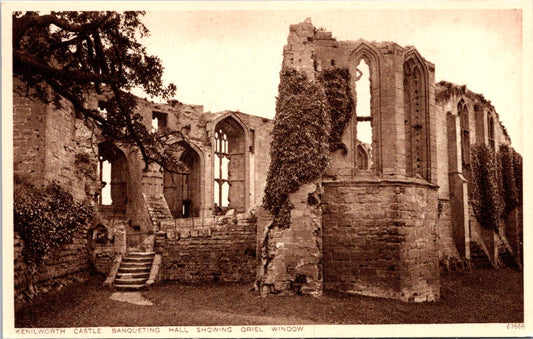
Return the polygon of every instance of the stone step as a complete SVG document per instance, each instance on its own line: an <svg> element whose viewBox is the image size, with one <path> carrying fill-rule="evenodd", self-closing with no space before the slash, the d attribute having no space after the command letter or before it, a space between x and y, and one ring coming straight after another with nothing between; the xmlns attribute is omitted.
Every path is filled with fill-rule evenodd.
<svg viewBox="0 0 533 339"><path fill-rule="evenodd" d="M151 257L155 256L155 252L130 252L124 257L129 258L147 257Z"/></svg>
<svg viewBox="0 0 533 339"><path fill-rule="evenodd" d="M143 288L147 285L143 284L128 285L122 284L114 284L114 286L116 289L125 290L130 290L130 291L134 290L138 290Z"/></svg>
<svg viewBox="0 0 533 339"><path fill-rule="evenodd" d="M147 280L147 278L121 278L123 277L115 279L115 284L122 285L134 285L145 284Z"/></svg>
<svg viewBox="0 0 533 339"><path fill-rule="evenodd" d="M153 259L149 259L151 260L143 260L145 261L139 260L140 261L134 260L125 260L127 261L122 260L121 265L137 266L142 265L152 265Z"/></svg>
<svg viewBox="0 0 533 339"><path fill-rule="evenodd" d="M118 270L119 273L149 273L151 269L151 266L145 267L124 267L120 266Z"/></svg>
<svg viewBox="0 0 533 339"><path fill-rule="evenodd" d="M143 256L131 257L127 256L122 259L122 262L124 262L124 260L133 261L149 261L154 259L154 256L152 255L150 256Z"/></svg>
<svg viewBox="0 0 533 339"><path fill-rule="evenodd" d="M131 278L144 278L148 279L150 272L146 271L148 272L129 272L131 273L125 272L118 272L116 278L122 278L126 277Z"/></svg>
<svg viewBox="0 0 533 339"><path fill-rule="evenodd" d="M152 262L122 262L120 266L123 267L151 267Z"/></svg>

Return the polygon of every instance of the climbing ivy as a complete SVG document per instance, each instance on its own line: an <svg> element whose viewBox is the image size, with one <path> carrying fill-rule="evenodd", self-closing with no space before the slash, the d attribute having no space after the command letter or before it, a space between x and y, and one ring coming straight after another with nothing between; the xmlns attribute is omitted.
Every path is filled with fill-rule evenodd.
<svg viewBox="0 0 533 339"><path fill-rule="evenodd" d="M504 210L504 202L502 198L501 175L494 153L487 145L483 144L473 145L471 151L471 196L474 213L476 218L483 227L490 230L498 230L499 222Z"/></svg>
<svg viewBox="0 0 533 339"><path fill-rule="evenodd" d="M346 127L352 118L355 107L350 86L350 76L348 68L333 68L322 71L318 78L325 90L325 92L330 109L331 121L331 131L329 140L330 148L332 152L340 148L346 151L346 146L342 142L342 136Z"/></svg>
<svg viewBox="0 0 533 339"><path fill-rule="evenodd" d="M263 206L275 216L275 224L280 227L288 227L288 219L291 208L288 198L289 194L297 191L302 184L308 183L318 178L329 164L329 144L331 129L329 106L325 93L319 82L309 81L304 74L289 68L284 68L280 73L280 82L278 92L270 153L271 161L267 177Z"/></svg>
<svg viewBox="0 0 533 339"><path fill-rule="evenodd" d="M521 157L512 147L505 145L501 145L498 154L502 185L502 197L504 204L504 208L502 217L504 218L515 208L521 205L522 189L521 177L522 175L522 161Z"/></svg>
<svg viewBox="0 0 533 339"><path fill-rule="evenodd" d="M523 160L521 155L513 149L513 166L515 182L516 187L517 189L519 206L523 204L523 167L522 169L523 164Z"/></svg>
<svg viewBox="0 0 533 339"><path fill-rule="evenodd" d="M93 216L93 208L89 205L75 201L70 193L66 191L55 182L42 189L33 186L27 182L16 178L14 193L14 230L19 233L24 243L23 257L26 263L32 265L38 265L51 250L71 241L76 233L90 221Z"/></svg>

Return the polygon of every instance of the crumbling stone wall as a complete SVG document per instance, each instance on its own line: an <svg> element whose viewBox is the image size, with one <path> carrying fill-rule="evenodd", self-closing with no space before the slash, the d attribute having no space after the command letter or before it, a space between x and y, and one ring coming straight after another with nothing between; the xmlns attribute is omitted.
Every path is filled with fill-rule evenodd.
<svg viewBox="0 0 533 339"><path fill-rule="evenodd" d="M93 199L96 185L97 158L95 154L95 141L98 134L82 120L74 117L67 102L61 102L66 108L58 108L51 104L45 104L38 102L33 99L14 94L13 111L13 148L14 174L23 177L27 178L37 186L44 186L56 180L61 186L68 188L77 200Z"/></svg>
<svg viewBox="0 0 533 339"><path fill-rule="evenodd" d="M90 267L88 259L87 242L87 231L85 230L73 239L72 243L64 245L49 254L38 268L34 276L36 283L36 288L41 292L46 292L55 288L60 288L74 281L83 280L87 274ZM29 275L34 275L24 261L23 254L24 242L16 232L14 238L14 277L15 307L17 308L25 302L29 279Z"/></svg>
<svg viewBox="0 0 533 339"><path fill-rule="evenodd" d="M402 47L392 42L336 41L330 32L315 29L308 18L302 23L290 27L288 41L284 49L283 67L289 67L306 74L309 79L315 79L320 71L332 68L347 68L351 76L353 99L357 101L355 82L359 76L358 63L363 60L369 66L370 93L370 112L365 114L356 111L342 138L345 148L333 152L332 160L321 181L325 193L317 200L325 212L303 221L293 217L308 215L309 203L297 205L291 212L291 225L285 230L265 231L266 265L258 277L275 291L288 290L298 282L286 264L299 259L298 249L307 249L306 263L316 272L324 272L310 294L319 295L323 287L348 292L401 299L407 301L437 301L440 295L437 238L438 199L437 188L436 124L434 101L434 65L421 57L414 47ZM372 142L367 148L372 167L361 168L357 148L361 142L358 137L358 125L362 118L371 121ZM312 234L309 238L316 243L311 250L303 246L291 248L296 232Z"/></svg>
<svg viewBox="0 0 533 339"><path fill-rule="evenodd" d="M320 183L309 183L301 186L298 191L290 195L289 200L294 207L290 212L290 228L272 227L272 219L269 212L263 209L258 214L258 233L259 237L258 248L260 256L258 264L258 281L261 295L265 296L269 294L304 294L318 296L322 294L323 287L322 266L322 210L320 206L320 197L322 189Z"/></svg>
<svg viewBox="0 0 533 339"><path fill-rule="evenodd" d="M472 92L465 86L460 86L445 82L436 84L436 113L438 124L447 128L438 129L437 138L437 156L439 160L438 174L439 196L441 202L439 224L439 240L440 256L445 265L449 265L448 261L464 263L460 266L469 266L468 262L472 259L474 266L486 267L497 266L499 261L498 257L502 248L506 248L513 253L520 252L519 248L511 245L507 238L506 228L510 228L513 239L516 237L519 221L511 216L512 221L507 223L509 227L503 224L501 232L497 234L492 231L484 230L476 219L472 210L471 198L469 194L469 156L463 148L465 129L470 136L466 142L470 145L482 143L493 146L494 152L498 151L500 145L504 144L509 145L511 141L493 106L480 94ZM493 118L494 124L493 134L489 132L488 116ZM461 123L461 114L468 114L467 123ZM452 236L451 242L447 234Z"/></svg>
<svg viewBox="0 0 533 339"><path fill-rule="evenodd" d="M14 175L24 178L38 187L42 187L55 181L72 194L76 200L94 203L96 189L98 184L96 176L97 164L97 157L94 151L95 140L97 135L84 121L75 117L66 103L64 108L58 109L52 104L44 104L14 93L13 110L13 149ZM83 276L90 266L87 248L87 233L91 225L87 225L72 242L62 246L51 253L38 268L36 279L41 290L47 290L54 286L60 286ZM20 303L23 299L23 293L27 286L27 268L22 256L23 242L19 235L14 233L14 263L15 299Z"/></svg>

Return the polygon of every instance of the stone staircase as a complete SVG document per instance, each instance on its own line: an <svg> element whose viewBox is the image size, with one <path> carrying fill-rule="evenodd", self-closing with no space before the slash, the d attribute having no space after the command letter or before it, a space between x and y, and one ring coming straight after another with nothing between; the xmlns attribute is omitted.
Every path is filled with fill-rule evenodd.
<svg viewBox="0 0 533 339"><path fill-rule="evenodd" d="M148 281L154 260L155 254L154 252L131 252L123 257L117 272L113 285L116 289L125 290L138 290L146 286Z"/></svg>

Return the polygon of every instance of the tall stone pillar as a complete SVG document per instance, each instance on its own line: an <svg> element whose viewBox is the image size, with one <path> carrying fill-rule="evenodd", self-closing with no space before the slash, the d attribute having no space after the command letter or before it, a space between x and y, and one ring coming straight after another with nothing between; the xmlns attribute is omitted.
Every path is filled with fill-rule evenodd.
<svg viewBox="0 0 533 339"><path fill-rule="evenodd" d="M462 258L470 259L470 246L468 197L468 187L467 182L463 175L462 170L461 145L460 132L460 122L458 116L449 113L447 117L448 150L449 168L449 180L450 200L452 215L453 239Z"/></svg>

